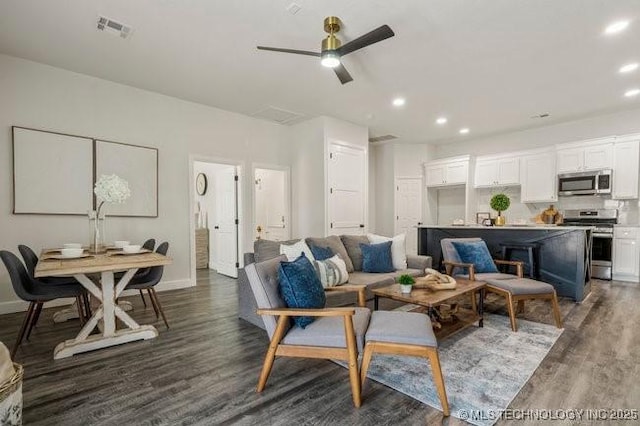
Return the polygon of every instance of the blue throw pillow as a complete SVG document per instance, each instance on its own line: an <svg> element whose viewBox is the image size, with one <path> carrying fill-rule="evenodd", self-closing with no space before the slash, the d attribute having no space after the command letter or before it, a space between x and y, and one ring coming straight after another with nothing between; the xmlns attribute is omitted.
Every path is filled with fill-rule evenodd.
<svg viewBox="0 0 640 426"><path fill-rule="evenodd" d="M494 273L498 272L496 266L484 241L476 241L472 242L452 242L452 243L458 254L462 263L469 263L474 264L476 273Z"/></svg>
<svg viewBox="0 0 640 426"><path fill-rule="evenodd" d="M302 308L317 309L325 307L326 299L323 287L311 262L303 254L292 262L281 262L278 270L280 291L287 307L294 308ZM315 317L293 317L294 323L303 329L314 321Z"/></svg>
<svg viewBox="0 0 640 426"><path fill-rule="evenodd" d="M329 247L322 247L314 245L310 245L310 248L314 258L316 261L320 261L328 259L334 256L334 254L333 250Z"/></svg>
<svg viewBox="0 0 640 426"><path fill-rule="evenodd" d="M379 273L395 272L392 261L391 250L392 240L377 244L360 244L363 259L362 266L362 272Z"/></svg>

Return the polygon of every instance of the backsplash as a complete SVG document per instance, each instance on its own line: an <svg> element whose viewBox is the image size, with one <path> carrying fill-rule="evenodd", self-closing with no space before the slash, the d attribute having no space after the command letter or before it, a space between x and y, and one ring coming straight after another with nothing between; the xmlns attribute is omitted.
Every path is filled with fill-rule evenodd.
<svg viewBox="0 0 640 426"><path fill-rule="evenodd" d="M623 201L611 200L610 197L586 196L560 197L557 202L551 203L524 204L520 202L520 187L507 187L499 190L494 188L492 189L487 188L477 189L477 212L490 212L492 217L497 216L497 212L493 211L489 206L489 201L494 194L502 192L510 197L511 203L510 207L504 214L507 218L507 223L514 223L521 220L532 222L536 216L552 204L560 211L564 213L564 210L573 209L590 209L617 208L619 212L619 224L637 225L639 222L639 204L638 200L629 200Z"/></svg>

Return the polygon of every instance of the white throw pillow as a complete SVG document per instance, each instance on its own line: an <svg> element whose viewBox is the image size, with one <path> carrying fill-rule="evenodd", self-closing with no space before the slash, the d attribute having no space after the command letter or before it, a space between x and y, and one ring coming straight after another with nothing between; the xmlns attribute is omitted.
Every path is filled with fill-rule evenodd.
<svg viewBox="0 0 640 426"><path fill-rule="evenodd" d="M337 254L330 258L320 261L313 262L319 278L324 288L331 287L346 283L348 280L348 274L345 261Z"/></svg>
<svg viewBox="0 0 640 426"><path fill-rule="evenodd" d="M310 249L304 240L301 240L291 245L280 244L280 254L283 254L287 257L288 261L292 261L298 258L303 252L306 258L313 262L315 259Z"/></svg>
<svg viewBox="0 0 640 426"><path fill-rule="evenodd" d="M392 241L391 252L393 267L397 270L402 270L407 269L406 248L406 234L400 234L391 238L373 234L367 234L369 241L373 244L377 244L389 241Z"/></svg>

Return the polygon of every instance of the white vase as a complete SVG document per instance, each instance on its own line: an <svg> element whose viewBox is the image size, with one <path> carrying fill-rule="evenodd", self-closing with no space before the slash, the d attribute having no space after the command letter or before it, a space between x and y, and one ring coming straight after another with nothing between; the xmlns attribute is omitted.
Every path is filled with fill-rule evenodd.
<svg viewBox="0 0 640 426"><path fill-rule="evenodd" d="M406 294L411 293L412 289L412 285L406 285L400 284L401 292L401 293Z"/></svg>

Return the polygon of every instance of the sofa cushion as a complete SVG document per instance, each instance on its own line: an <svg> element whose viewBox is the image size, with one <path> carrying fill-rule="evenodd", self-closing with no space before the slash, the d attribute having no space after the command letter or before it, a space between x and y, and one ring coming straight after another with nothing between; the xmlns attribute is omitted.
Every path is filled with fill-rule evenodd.
<svg viewBox="0 0 640 426"><path fill-rule="evenodd" d="M468 242L460 242L454 241L453 244L462 262L474 264L476 273L497 273L498 271L485 242L484 241Z"/></svg>
<svg viewBox="0 0 640 426"><path fill-rule="evenodd" d="M394 269L403 269L407 268L406 243L406 234L401 234L397 235L392 238L387 237L373 234L368 234L367 236L370 242L374 244L390 241L392 242L391 249L391 253L393 265Z"/></svg>
<svg viewBox="0 0 640 426"><path fill-rule="evenodd" d="M344 316L338 316L334 317L321 317L308 326L303 330L298 327L291 328L283 340L283 344L292 345L315 346L322 346L344 348L346 347L346 340L344 322ZM355 313L352 319L356 338L356 342L359 353L363 353L364 341L364 336L368 326L371 313L368 308L355 308Z"/></svg>
<svg viewBox="0 0 640 426"><path fill-rule="evenodd" d="M488 285L493 286L508 291L514 295L521 295L548 294L553 293L554 289L552 285L542 282L526 278L515 278L510 280L498 279L485 279Z"/></svg>
<svg viewBox="0 0 640 426"><path fill-rule="evenodd" d="M279 248L279 253L285 255L289 261L293 261L299 258L303 253L310 262L315 260L313 255L310 249L304 240L300 240L292 244L281 244Z"/></svg>
<svg viewBox="0 0 640 426"><path fill-rule="evenodd" d="M371 273L355 271L349 275L349 284L360 285L365 285L369 286L376 285L392 285L395 281L393 274L389 274Z"/></svg>
<svg viewBox="0 0 640 426"><path fill-rule="evenodd" d="M281 294L288 307L292 308L315 309L324 308L326 301L325 293L313 266L303 253L300 257L291 262L281 261L278 273ZM299 327L304 328L313 322L315 317L293 317L295 324Z"/></svg>
<svg viewBox="0 0 640 426"><path fill-rule="evenodd" d="M518 277L516 275L497 272L498 273L475 273L475 281L500 280L510 280ZM466 279L469 279L469 274L461 274L455 276L458 277Z"/></svg>
<svg viewBox="0 0 640 426"><path fill-rule="evenodd" d="M363 257L363 263L362 268L363 272L382 273L389 272L393 272L395 269L393 265L391 254L391 248L392 242L388 241L377 244L362 244L360 245Z"/></svg>
<svg viewBox="0 0 640 426"><path fill-rule="evenodd" d="M341 235L340 238L353 264L354 271L362 271L362 251L359 244L367 244L371 241L365 236L361 235Z"/></svg>
<svg viewBox="0 0 640 426"><path fill-rule="evenodd" d="M346 249L338 236L333 235L328 237L320 238L310 237L306 239L307 245L313 245L321 247L328 247L332 250L334 254L338 254L344 260L347 267L347 272L352 273L354 270L353 264L347 253Z"/></svg>
<svg viewBox="0 0 640 426"><path fill-rule="evenodd" d="M299 239L290 240L286 241L276 241L260 239L254 241L254 262L261 262L275 258L280 256L280 244L290 245L295 243L299 241Z"/></svg>
<svg viewBox="0 0 640 426"><path fill-rule="evenodd" d="M349 277L345 263L337 254L327 260L317 260L313 262L317 274L323 287L326 288L346 283Z"/></svg>
<svg viewBox="0 0 640 426"><path fill-rule="evenodd" d="M437 341L434 334L430 318L426 315L421 313L390 311L375 311L372 314L367 332L365 338L366 342L373 341L433 347L437 347Z"/></svg>
<svg viewBox="0 0 640 426"><path fill-rule="evenodd" d="M309 247L313 256L315 260L322 261L330 258L334 256L335 254L331 248L329 247L322 247L314 245L310 245Z"/></svg>

